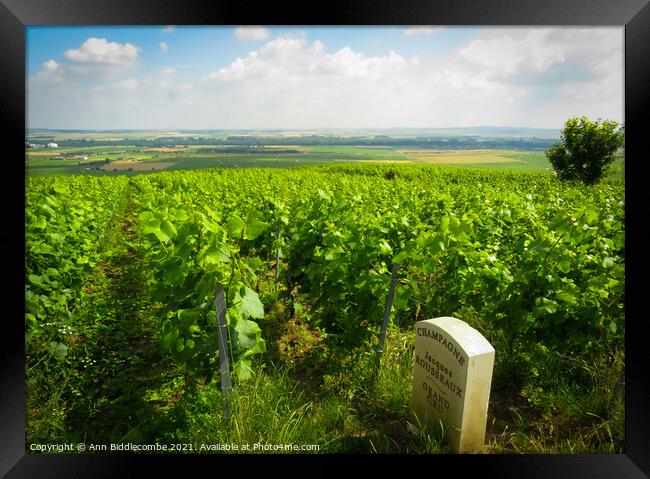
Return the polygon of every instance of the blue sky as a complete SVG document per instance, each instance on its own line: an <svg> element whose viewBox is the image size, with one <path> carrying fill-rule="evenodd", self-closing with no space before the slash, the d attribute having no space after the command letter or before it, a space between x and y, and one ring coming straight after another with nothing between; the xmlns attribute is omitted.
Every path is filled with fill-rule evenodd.
<svg viewBox="0 0 650 479"><path fill-rule="evenodd" d="M607 28L323 27L189 27L175 26L129 27L125 26L53 27L27 27L27 97L28 127L71 129L176 128L198 129L219 128L316 128L510 126L560 128L569 117L579 115L623 121L623 28Z"/></svg>

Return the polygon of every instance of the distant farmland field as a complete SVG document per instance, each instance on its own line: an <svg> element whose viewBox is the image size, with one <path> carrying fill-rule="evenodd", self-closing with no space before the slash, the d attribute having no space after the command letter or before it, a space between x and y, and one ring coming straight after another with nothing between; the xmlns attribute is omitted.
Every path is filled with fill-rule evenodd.
<svg viewBox="0 0 650 479"><path fill-rule="evenodd" d="M158 147L141 147L129 145L58 148L36 148L26 150L26 163L28 175L33 176L78 174L95 175L135 174L165 170L189 170L209 168L280 168L338 163L407 163L502 169L551 173L552 169L543 151L526 151L489 149L462 150L335 145L299 146L286 144L257 147L243 148L237 147L239 151L228 152L229 148L205 145ZM621 178L624 174L624 163L621 155L613 165L611 176Z"/></svg>

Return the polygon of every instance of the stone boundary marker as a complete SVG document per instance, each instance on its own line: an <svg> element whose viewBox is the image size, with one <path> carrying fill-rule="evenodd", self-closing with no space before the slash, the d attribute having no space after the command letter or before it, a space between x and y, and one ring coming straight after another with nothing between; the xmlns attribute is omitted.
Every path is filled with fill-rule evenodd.
<svg viewBox="0 0 650 479"><path fill-rule="evenodd" d="M415 343L412 396L410 404L412 419L415 425L427 425L431 433L438 433L442 424L446 438L453 453L478 452L483 448L485 436L489 398L491 385L495 351L491 344L476 330L457 318L449 317L441 317L417 322L415 326Z"/></svg>

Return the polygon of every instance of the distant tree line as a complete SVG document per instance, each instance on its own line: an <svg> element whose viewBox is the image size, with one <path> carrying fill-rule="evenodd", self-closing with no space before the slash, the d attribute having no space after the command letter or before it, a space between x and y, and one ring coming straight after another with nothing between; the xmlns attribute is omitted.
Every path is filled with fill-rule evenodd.
<svg viewBox="0 0 650 479"><path fill-rule="evenodd" d="M77 139L62 140L58 142L60 147L130 146L147 147L167 147L177 145L189 146L216 145L227 147L237 146L246 148L246 152L251 148L263 148L263 146L282 145L287 144L305 146L332 145L401 147L443 149L506 149L547 150L557 140L532 137L506 138L493 138L472 136L426 137L405 138L379 137L349 137L310 135L311 136L285 137L231 136L224 138L161 137L154 139L89 140ZM225 152L232 153L241 152L229 147Z"/></svg>
<svg viewBox="0 0 650 479"><path fill-rule="evenodd" d="M202 153L226 153L230 154L237 153L254 153L256 154L263 153L267 155L296 154L301 152L299 150L291 149L269 148L249 146L232 146L216 148L203 148L199 151Z"/></svg>

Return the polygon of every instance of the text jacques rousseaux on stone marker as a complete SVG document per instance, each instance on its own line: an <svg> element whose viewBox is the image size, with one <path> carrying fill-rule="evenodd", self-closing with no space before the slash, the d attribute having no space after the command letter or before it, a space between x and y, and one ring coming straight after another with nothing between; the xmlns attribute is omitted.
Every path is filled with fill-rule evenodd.
<svg viewBox="0 0 650 479"><path fill-rule="evenodd" d="M458 453L479 451L483 447L487 420L487 413L495 351L488 341L477 331L459 319L448 317L442 317L416 322L416 330L411 410L415 425L428 424L430 432L438 432L441 421L445 431L445 435L453 452Z"/></svg>

